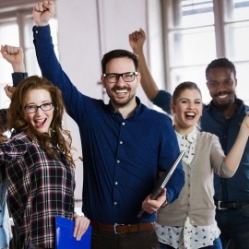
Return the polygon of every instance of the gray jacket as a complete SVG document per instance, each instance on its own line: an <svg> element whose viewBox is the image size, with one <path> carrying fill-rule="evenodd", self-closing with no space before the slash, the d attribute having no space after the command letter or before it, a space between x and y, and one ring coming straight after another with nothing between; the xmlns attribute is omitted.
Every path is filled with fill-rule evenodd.
<svg viewBox="0 0 249 249"><path fill-rule="evenodd" d="M195 155L190 165L183 164L185 175L185 184L178 198L174 202L159 210L157 222L162 225L173 226L183 226L187 217L189 217L192 225L201 226L207 226L215 223L215 207L213 198L214 192L213 178L215 173L222 177L232 177L235 172L229 170L223 162L225 156L220 144L217 136L206 132L200 132L197 136L195 151Z"/></svg>

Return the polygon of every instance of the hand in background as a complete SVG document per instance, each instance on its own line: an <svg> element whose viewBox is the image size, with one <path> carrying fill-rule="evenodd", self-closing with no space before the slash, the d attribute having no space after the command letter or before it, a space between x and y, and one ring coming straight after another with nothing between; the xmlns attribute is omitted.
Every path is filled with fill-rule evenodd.
<svg viewBox="0 0 249 249"><path fill-rule="evenodd" d="M25 72L24 60L24 56L23 51L21 47L16 47L8 45L1 46L1 51L3 58L11 64L14 71L15 72Z"/></svg>
<svg viewBox="0 0 249 249"><path fill-rule="evenodd" d="M45 0L37 3L33 8L33 13L32 11L34 21L35 21L36 26L44 26L48 25L50 19L54 16L55 12L55 2L51 0Z"/></svg>
<svg viewBox="0 0 249 249"><path fill-rule="evenodd" d="M13 95L15 89L16 88L8 85L7 84L4 88L6 95L11 99Z"/></svg>
<svg viewBox="0 0 249 249"><path fill-rule="evenodd" d="M129 43L131 47L135 53L139 54L139 53L143 48L144 43L146 39L146 35L143 29L140 28L139 31L135 31L130 34L129 35Z"/></svg>

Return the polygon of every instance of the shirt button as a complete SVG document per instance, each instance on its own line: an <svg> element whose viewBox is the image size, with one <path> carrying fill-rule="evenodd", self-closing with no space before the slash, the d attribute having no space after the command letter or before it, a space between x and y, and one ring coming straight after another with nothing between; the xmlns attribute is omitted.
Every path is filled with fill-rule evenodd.
<svg viewBox="0 0 249 249"><path fill-rule="evenodd" d="M117 160L118 165L120 162L120 160Z"/></svg>
<svg viewBox="0 0 249 249"><path fill-rule="evenodd" d="M118 185L118 182L115 182L115 185Z"/></svg>
<svg viewBox="0 0 249 249"><path fill-rule="evenodd" d="M120 141L120 144L123 144L123 141Z"/></svg>
<svg viewBox="0 0 249 249"><path fill-rule="evenodd" d="M125 126L125 122L122 122L122 125Z"/></svg>
<svg viewBox="0 0 249 249"><path fill-rule="evenodd" d="M117 205L117 202L114 202L114 205Z"/></svg>

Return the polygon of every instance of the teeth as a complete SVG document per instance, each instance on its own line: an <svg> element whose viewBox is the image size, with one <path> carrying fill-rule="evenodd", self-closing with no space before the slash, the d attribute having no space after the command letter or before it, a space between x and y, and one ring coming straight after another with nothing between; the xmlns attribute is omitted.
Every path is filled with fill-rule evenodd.
<svg viewBox="0 0 249 249"><path fill-rule="evenodd" d="M218 97L223 99L224 98L225 98L229 95L219 95Z"/></svg>
<svg viewBox="0 0 249 249"><path fill-rule="evenodd" d="M34 122L38 124L41 123L41 124L45 122L45 119L41 119L43 120L35 120Z"/></svg>
<svg viewBox="0 0 249 249"><path fill-rule="evenodd" d="M125 89L121 89L123 90L116 90L116 93L127 93L127 90Z"/></svg>
<svg viewBox="0 0 249 249"><path fill-rule="evenodd" d="M186 115L191 116L195 116L195 113L191 112L187 112Z"/></svg>

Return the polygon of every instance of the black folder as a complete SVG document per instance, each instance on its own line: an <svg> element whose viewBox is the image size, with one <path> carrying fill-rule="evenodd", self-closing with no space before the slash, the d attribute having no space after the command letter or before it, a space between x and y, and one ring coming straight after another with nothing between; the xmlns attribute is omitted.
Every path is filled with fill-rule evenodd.
<svg viewBox="0 0 249 249"><path fill-rule="evenodd" d="M156 184L153 190L152 191L151 195L151 199L155 200L161 193L166 186L166 185L170 179L173 174L179 163L182 159L185 153L185 151L182 151L177 158L172 166L168 172L164 172L163 174L156 183ZM141 217L144 212L144 210L141 210L137 216L137 217Z"/></svg>

